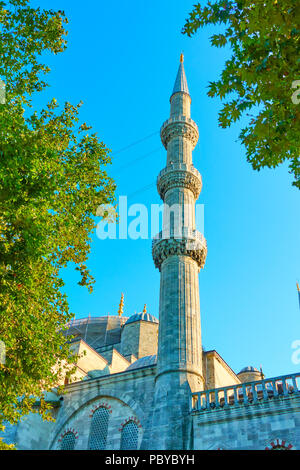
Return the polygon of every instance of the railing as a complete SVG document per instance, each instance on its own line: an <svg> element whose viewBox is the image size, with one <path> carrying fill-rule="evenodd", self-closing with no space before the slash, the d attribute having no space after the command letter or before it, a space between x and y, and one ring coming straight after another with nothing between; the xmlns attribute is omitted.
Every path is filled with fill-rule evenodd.
<svg viewBox="0 0 300 470"><path fill-rule="evenodd" d="M172 164L162 169L159 173L157 179L158 180L165 174L174 171L184 171L192 173L195 175L202 181L201 175L199 171L192 165L191 165L184 163L172 163Z"/></svg>
<svg viewBox="0 0 300 470"><path fill-rule="evenodd" d="M300 373L283 376L235 385L214 389L197 392L192 394L191 405L191 411L208 411L220 408L226 408L232 406L237 406L245 404L254 404L265 400L269 400L279 396L283 396L300 395Z"/></svg>
<svg viewBox="0 0 300 470"><path fill-rule="evenodd" d="M180 234L178 229L178 233L172 233L172 230L164 229L166 230L161 231L153 238L152 242L152 246L153 246L158 242L163 239L168 239L173 238L177 240L178 239L186 239L192 241L197 241L201 243L202 245L206 247L207 243L205 238L202 234L202 233L196 230L191 229L187 227L183 227Z"/></svg>
<svg viewBox="0 0 300 470"><path fill-rule="evenodd" d="M176 122L185 122L193 126L198 130L198 127L196 123L190 118L186 116L182 115L177 115L173 117L171 117L164 122L161 127L161 131L170 124Z"/></svg>

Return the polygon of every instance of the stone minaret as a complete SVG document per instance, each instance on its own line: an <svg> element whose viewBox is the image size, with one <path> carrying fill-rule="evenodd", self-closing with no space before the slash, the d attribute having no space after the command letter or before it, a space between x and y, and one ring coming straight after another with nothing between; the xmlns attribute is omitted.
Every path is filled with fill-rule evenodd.
<svg viewBox="0 0 300 470"><path fill-rule="evenodd" d="M155 389L151 444L149 448L166 449L183 449L188 447L188 423L190 392L203 389L202 356L198 273L205 263L207 250L204 236L195 229L195 203L199 196L202 185L201 174L194 168L192 160L192 152L198 140L198 129L196 124L190 117L191 98L189 94L183 63L183 55L181 55L179 68L170 102L170 117L161 127L161 140L167 151L167 165L160 173L157 180L158 191L164 203L163 231L153 240L152 252L155 265L161 272L160 287L159 327L157 370Z"/></svg>

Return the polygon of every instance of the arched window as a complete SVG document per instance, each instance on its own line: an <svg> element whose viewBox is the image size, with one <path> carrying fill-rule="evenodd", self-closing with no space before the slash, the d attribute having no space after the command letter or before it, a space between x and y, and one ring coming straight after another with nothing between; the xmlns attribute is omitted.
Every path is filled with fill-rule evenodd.
<svg viewBox="0 0 300 470"><path fill-rule="evenodd" d="M108 428L109 414L109 410L104 407L100 407L94 411L92 419L89 440L89 450L106 450L106 445Z"/></svg>
<svg viewBox="0 0 300 470"><path fill-rule="evenodd" d="M136 450L138 446L138 428L137 424L133 421L128 421L130 422L126 423L122 429L121 434L121 444L120 449L123 450Z"/></svg>
<svg viewBox="0 0 300 470"><path fill-rule="evenodd" d="M291 444L281 439L274 439L270 444L270 446L265 448L265 450L295 450L295 447Z"/></svg>
<svg viewBox="0 0 300 470"><path fill-rule="evenodd" d="M72 432L67 432L63 437L61 443L60 449L63 450L74 450L76 438L75 434Z"/></svg>

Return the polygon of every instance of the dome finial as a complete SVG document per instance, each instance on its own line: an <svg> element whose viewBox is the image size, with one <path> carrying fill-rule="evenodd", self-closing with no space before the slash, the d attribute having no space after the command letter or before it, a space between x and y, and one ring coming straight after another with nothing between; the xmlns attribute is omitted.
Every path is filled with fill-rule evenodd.
<svg viewBox="0 0 300 470"><path fill-rule="evenodd" d="M118 311L118 316L121 317L123 313L124 301L124 295L122 292L121 297L121 298Z"/></svg>
<svg viewBox="0 0 300 470"><path fill-rule="evenodd" d="M262 369L262 364L260 367L261 378L262 380L266 377L265 376Z"/></svg>
<svg viewBox="0 0 300 470"><path fill-rule="evenodd" d="M184 56L183 51L180 56L180 63L183 63L184 61Z"/></svg>
<svg viewBox="0 0 300 470"><path fill-rule="evenodd" d="M147 309L146 304L144 304L143 313L147 314L145 313L147 313Z"/></svg>

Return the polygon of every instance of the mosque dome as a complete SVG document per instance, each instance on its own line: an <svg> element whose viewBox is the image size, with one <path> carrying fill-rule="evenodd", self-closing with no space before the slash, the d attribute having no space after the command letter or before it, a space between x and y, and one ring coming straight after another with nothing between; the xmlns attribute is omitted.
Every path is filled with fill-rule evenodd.
<svg viewBox="0 0 300 470"><path fill-rule="evenodd" d="M93 378L91 379L97 378L108 375L110 374L110 370L108 366L107 365L104 369L100 370L96 369L88 371L87 376L88 374L88 378Z"/></svg>
<svg viewBox="0 0 300 470"><path fill-rule="evenodd" d="M260 371L256 368L252 366L246 366L248 367L244 367L238 374L239 374L247 372L258 372Z"/></svg>
<svg viewBox="0 0 300 470"><path fill-rule="evenodd" d="M141 358L134 362L126 369L127 371L132 370L133 370L148 366L152 366L156 365L157 361L157 355L150 355Z"/></svg>
<svg viewBox="0 0 300 470"><path fill-rule="evenodd" d="M252 366L247 366L243 368L237 375L242 383L250 382L260 380L264 377L262 371L261 371L256 368Z"/></svg>
<svg viewBox="0 0 300 470"><path fill-rule="evenodd" d="M128 317L116 315L108 315L99 317L90 316L82 319L72 320L68 325L68 329L64 334L67 336L71 335L76 336L76 340L83 340L94 349L97 350L104 346L108 346L120 343L122 328L128 318Z"/></svg>
<svg viewBox="0 0 300 470"><path fill-rule="evenodd" d="M144 321L158 324L159 322L157 318L150 314L146 312L140 312L142 313L137 313L129 317L126 322L125 325L139 321Z"/></svg>

